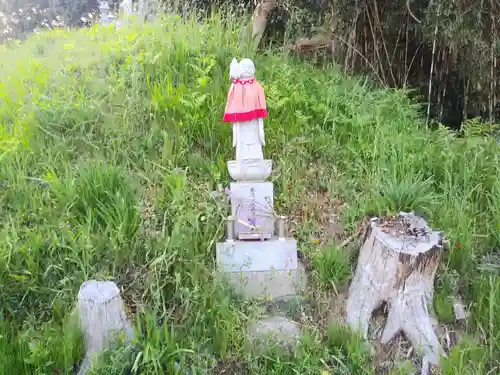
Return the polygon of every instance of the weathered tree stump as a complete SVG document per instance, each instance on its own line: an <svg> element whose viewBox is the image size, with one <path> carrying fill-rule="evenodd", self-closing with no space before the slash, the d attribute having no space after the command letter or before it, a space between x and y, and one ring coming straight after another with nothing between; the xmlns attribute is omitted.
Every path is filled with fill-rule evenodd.
<svg viewBox="0 0 500 375"><path fill-rule="evenodd" d="M401 331L424 356L424 363L428 361L435 366L439 365L439 358L443 352L434 328L432 313L433 285L435 276L443 251L443 236L441 232L433 231L428 227L425 220L410 213L401 212L397 218L379 219L372 219L365 233L364 240L359 256L355 276L350 287L347 305L347 323L366 338L370 319L373 311L381 306L383 302L387 302L388 312L387 322L381 336L381 343L386 344Z"/></svg>
<svg viewBox="0 0 500 375"><path fill-rule="evenodd" d="M78 296L78 308L81 326L84 336L86 352L85 357L80 368L78 375L83 375L91 368L93 359L113 344L117 334L125 333L125 340L131 340L133 336L132 326L127 320L119 290L114 282L89 280L82 284Z"/></svg>
<svg viewBox="0 0 500 375"><path fill-rule="evenodd" d="M254 45L254 48L258 48L265 31L267 24L269 15L274 8L275 8L277 4L277 0L261 0L257 5L254 11L252 22L252 37Z"/></svg>

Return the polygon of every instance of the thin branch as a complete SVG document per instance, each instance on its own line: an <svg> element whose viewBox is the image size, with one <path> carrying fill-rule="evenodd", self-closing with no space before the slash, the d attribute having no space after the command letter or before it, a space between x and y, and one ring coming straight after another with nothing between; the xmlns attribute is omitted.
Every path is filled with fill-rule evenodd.
<svg viewBox="0 0 500 375"><path fill-rule="evenodd" d="M410 0L407 0L406 5L408 11L410 16L417 22L420 24L421 24L421 22L413 13L410 8Z"/></svg>
<svg viewBox="0 0 500 375"><path fill-rule="evenodd" d="M367 58L354 46L350 44L342 38L339 36L335 34L333 34L334 37L356 52L368 65L373 71L375 75L378 79L383 86L384 82L381 78L377 71Z"/></svg>

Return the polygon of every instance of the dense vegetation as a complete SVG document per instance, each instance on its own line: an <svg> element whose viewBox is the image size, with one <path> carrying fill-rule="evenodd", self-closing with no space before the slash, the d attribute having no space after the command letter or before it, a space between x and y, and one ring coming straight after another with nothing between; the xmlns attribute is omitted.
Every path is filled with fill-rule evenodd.
<svg viewBox="0 0 500 375"><path fill-rule="evenodd" d="M426 215L433 227L442 228L453 244L439 271L434 304L441 322L459 331L462 339L442 365L445 375L497 373L500 350L500 280L494 272L480 269L484 254L497 254L500 243L500 165L497 141L482 135L479 124L469 122L460 136L442 127L428 132L418 114L419 106L409 101L406 91L374 88L366 78L348 78L335 66L318 67L272 51L253 57L267 95L270 117L266 124L266 155L274 159L277 209L291 217L292 227L311 272L310 304L294 306L290 313L301 321L306 336L294 357L282 353L254 353L246 348L245 325L262 311L260 305L243 301L214 280L214 243L223 236L224 209L210 197L215 185L229 181L225 163L232 155L230 128L220 122L228 86L228 65L233 56L242 57L249 52L240 41L240 23L214 15L203 23L171 16L155 24L51 32L30 37L25 43L0 48L0 374L69 374L82 356L81 337L72 311L80 284L88 278L114 279L119 284L131 316L135 319L139 339L132 345L109 354L95 372L106 375L127 373L159 374L174 371L176 361L192 373L279 374L365 374L388 365L386 360L373 355L364 343L329 321L331 296L347 282L356 257L356 246L340 248L335 238L351 235L364 216L414 210ZM451 297L458 292L472 305L468 327L454 327ZM342 216L344 233L332 232L331 217ZM401 365L395 358L391 366Z"/></svg>
<svg viewBox="0 0 500 375"><path fill-rule="evenodd" d="M273 4L266 33L266 42L274 41L281 45L284 39L296 41L295 50L301 56L320 55L334 61L343 66L345 72L371 74L380 84L398 88L413 87L428 105L422 111L427 117L455 128L460 128L461 123L468 118L481 117L484 121L497 122L500 118L500 61L500 4L495 0L481 1L459 0L434 1L326 0L150 0L151 4L160 5L167 10L185 14L197 9L206 15L213 9L222 9L228 5L233 9L253 11L258 3ZM62 0L6 0L0 6L0 41L25 37L35 29L61 27L78 27L98 19L97 0L66 1ZM114 11L118 9L119 0L113 0L108 2Z"/></svg>
<svg viewBox="0 0 500 375"><path fill-rule="evenodd" d="M422 111L426 116L455 128L459 128L462 122L468 118L480 117L486 121L494 122L500 118L500 101L498 96L500 84L500 24L497 20L500 15L500 4L496 1L443 0L411 1L407 0L385 1L314 0L302 2L302 12L308 20L314 14L323 28L318 32L330 38L334 45L333 56L348 71L363 71L374 75L379 82L392 87L411 87L417 89L428 105ZM297 1L284 1L296 5ZM310 34L315 31L306 29Z"/></svg>

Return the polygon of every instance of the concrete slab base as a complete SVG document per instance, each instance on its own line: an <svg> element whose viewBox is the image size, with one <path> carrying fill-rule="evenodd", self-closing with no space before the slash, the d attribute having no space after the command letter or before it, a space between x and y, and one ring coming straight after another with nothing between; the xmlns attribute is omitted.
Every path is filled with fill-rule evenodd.
<svg viewBox="0 0 500 375"><path fill-rule="evenodd" d="M299 261L297 269L285 271L254 271L232 272L221 272L220 276L226 279L234 289L236 293L248 298L255 298L272 299L286 301L296 298L305 293L307 288L307 278L304 266Z"/></svg>
<svg viewBox="0 0 500 375"><path fill-rule="evenodd" d="M216 256L219 269L225 272L250 272L275 270L286 271L297 269L297 242L293 239L288 239L280 240L275 238L270 240L260 241L232 241L220 242L216 244Z"/></svg>

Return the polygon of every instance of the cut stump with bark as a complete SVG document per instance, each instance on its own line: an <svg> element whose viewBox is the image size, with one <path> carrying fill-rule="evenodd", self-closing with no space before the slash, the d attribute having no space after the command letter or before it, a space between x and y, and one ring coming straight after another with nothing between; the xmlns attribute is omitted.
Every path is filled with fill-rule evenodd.
<svg viewBox="0 0 500 375"><path fill-rule="evenodd" d="M402 332L423 355L424 361L439 366L439 357L444 354L435 331L435 320L432 315L432 306L434 279L443 251L443 234L429 228L425 220L411 213L402 212L396 217L381 219L373 218L366 230L354 278L350 287L347 305L347 323L366 339L372 312L386 302L388 307L387 321L381 337L381 344L388 344L397 333Z"/></svg>
<svg viewBox="0 0 500 375"><path fill-rule="evenodd" d="M127 319L118 287L114 282L108 281L103 281L89 280L82 284L78 296L78 311L80 318L80 322L85 341L86 354L79 371L77 375L83 375L91 368L93 360L112 345L119 335L125 334L125 341L131 341L134 336L132 327Z"/></svg>

